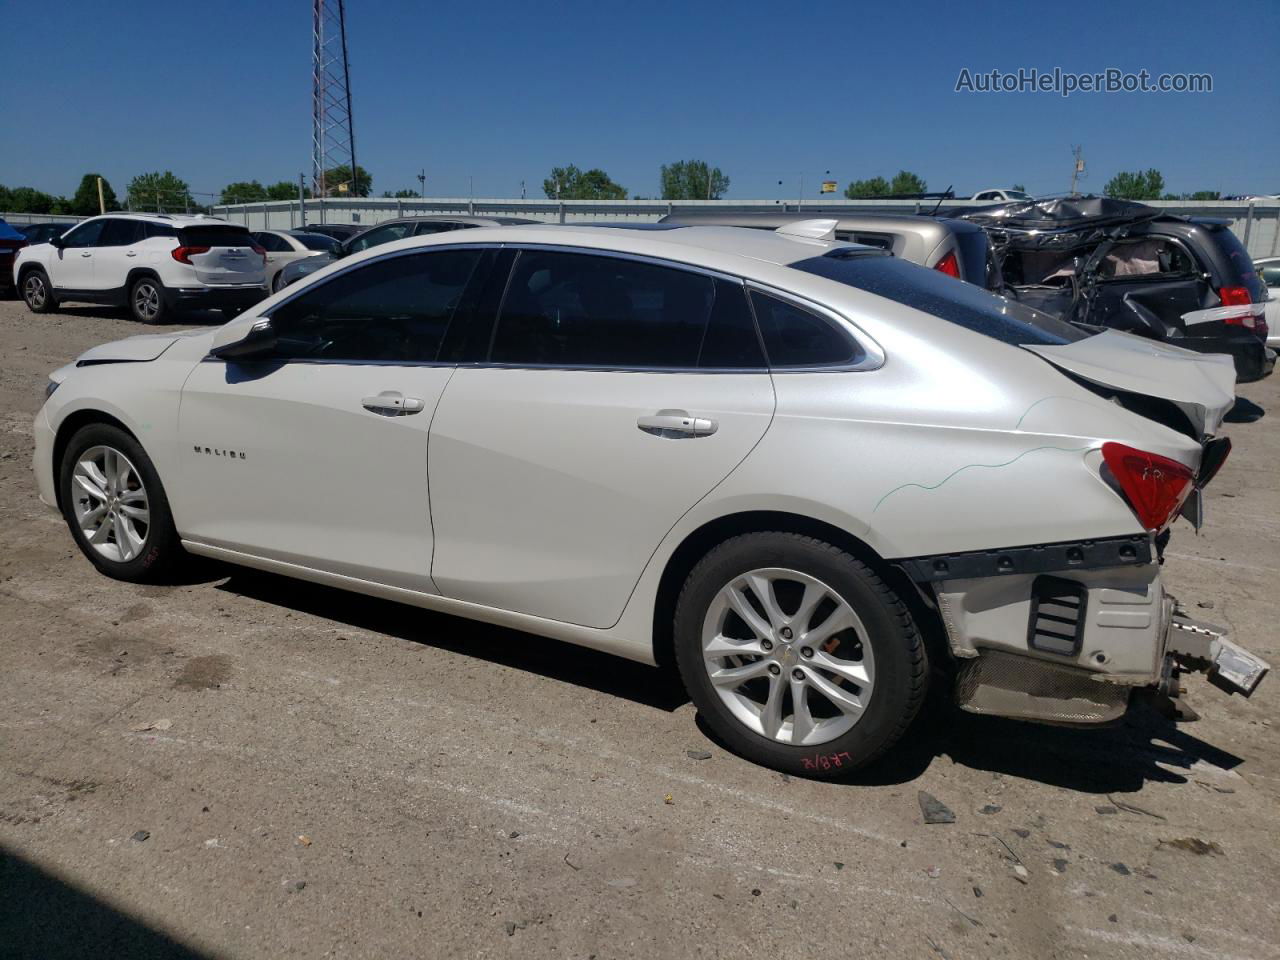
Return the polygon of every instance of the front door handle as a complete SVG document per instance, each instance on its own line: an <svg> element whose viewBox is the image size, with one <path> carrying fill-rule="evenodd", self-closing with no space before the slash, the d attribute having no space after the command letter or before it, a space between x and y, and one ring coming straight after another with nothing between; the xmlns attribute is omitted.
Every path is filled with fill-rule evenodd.
<svg viewBox="0 0 1280 960"><path fill-rule="evenodd" d="M363 398L362 405L365 409L380 415L393 417L420 413L424 408L424 403L420 398L406 397L397 391L382 391L378 395Z"/></svg>
<svg viewBox="0 0 1280 960"><path fill-rule="evenodd" d="M716 421L710 419L693 417L684 410L672 409L663 409L654 415L642 416L637 419L637 426L640 430L662 438L673 439L691 438L708 436L716 432L718 425Z"/></svg>

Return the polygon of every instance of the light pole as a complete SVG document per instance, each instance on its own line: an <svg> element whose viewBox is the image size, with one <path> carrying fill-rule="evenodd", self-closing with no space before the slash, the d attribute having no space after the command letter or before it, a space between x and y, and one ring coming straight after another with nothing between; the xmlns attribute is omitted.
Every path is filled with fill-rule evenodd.
<svg viewBox="0 0 1280 960"><path fill-rule="evenodd" d="M420 198L425 198L425 183L426 179L425 172L425 168L423 168L417 178L420 183Z"/></svg>

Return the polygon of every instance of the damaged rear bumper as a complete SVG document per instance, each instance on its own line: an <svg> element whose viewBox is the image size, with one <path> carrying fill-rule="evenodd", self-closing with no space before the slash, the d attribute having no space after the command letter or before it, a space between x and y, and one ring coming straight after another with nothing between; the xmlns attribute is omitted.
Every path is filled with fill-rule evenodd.
<svg viewBox="0 0 1280 960"><path fill-rule="evenodd" d="M1224 629L1189 619L1164 589L1158 564L1141 548L1115 566L1102 559L1126 543L1118 537L1114 545L1082 544L1078 555L1101 562L1079 564L1087 569L1047 569L1049 558L1065 551L1048 550L1036 555L1037 564L1018 563L986 571L966 558L949 557L943 569L931 558L902 563L905 570L931 583L957 669L955 695L959 706L970 712L1062 724L1098 724L1116 720L1126 712L1133 691L1146 689L1162 697L1177 698L1180 688L1176 678L1183 671L1199 671L1224 690L1249 696L1270 667L1232 641ZM952 569L962 576L944 578ZM1010 550L992 554L1006 558Z"/></svg>

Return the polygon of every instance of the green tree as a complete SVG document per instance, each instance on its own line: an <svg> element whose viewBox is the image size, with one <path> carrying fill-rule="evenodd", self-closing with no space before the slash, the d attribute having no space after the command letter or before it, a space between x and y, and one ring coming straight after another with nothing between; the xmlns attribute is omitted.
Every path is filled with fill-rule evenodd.
<svg viewBox="0 0 1280 960"><path fill-rule="evenodd" d="M1164 191L1164 179L1158 170L1151 168L1145 171L1123 171L1115 175L1103 188L1104 195L1115 198L1140 201L1159 199Z"/></svg>
<svg viewBox="0 0 1280 960"><path fill-rule="evenodd" d="M342 196L353 196L366 197L371 195L372 183L372 178L364 167L357 165L357 173L354 181L352 176L351 167L345 163L326 170L324 176L326 190L329 197Z"/></svg>
<svg viewBox="0 0 1280 960"><path fill-rule="evenodd" d="M857 180L850 183L845 190L845 196L850 199L855 199L881 197L890 193L890 183L882 177L877 176L864 180Z"/></svg>
<svg viewBox="0 0 1280 960"><path fill-rule="evenodd" d="M1219 191L1202 190L1191 193L1186 199L1196 201L1217 200L1221 199Z"/></svg>
<svg viewBox="0 0 1280 960"><path fill-rule="evenodd" d="M1016 191L1022 192L1026 192L1025 186L1021 184L1015 184L1010 188Z"/></svg>
<svg viewBox="0 0 1280 960"><path fill-rule="evenodd" d="M269 185L265 189L268 200L278 201L285 200L297 200L299 189L299 183L285 180ZM304 197L311 198L311 192L309 188L304 188Z"/></svg>
<svg viewBox="0 0 1280 960"><path fill-rule="evenodd" d="M2 184L0 184L0 211L13 211L12 202L12 192Z"/></svg>
<svg viewBox="0 0 1280 960"><path fill-rule="evenodd" d="M703 160L687 160L662 165L660 173L662 198L670 200L721 199L729 187L729 178L717 167L712 168Z"/></svg>
<svg viewBox="0 0 1280 960"><path fill-rule="evenodd" d="M383 191L382 198L406 199L407 198L417 198L420 196L416 190L405 188L394 192L388 191Z"/></svg>
<svg viewBox="0 0 1280 960"><path fill-rule="evenodd" d="M73 197L68 203L68 209L64 212L80 216L92 216L100 213L97 180L100 174L94 173L85 173ZM105 209L109 211L121 209L116 194L107 180L103 177L102 190Z"/></svg>
<svg viewBox="0 0 1280 960"><path fill-rule="evenodd" d="M626 188L613 182L604 170L596 168L584 172L572 164L565 167L555 167L543 183L543 189L546 196L553 199L594 200L603 200L626 199L627 193Z"/></svg>
<svg viewBox="0 0 1280 960"><path fill-rule="evenodd" d="M37 213L44 214L51 213L56 199L50 194L29 187L14 187L10 192L10 208L13 213Z"/></svg>
<svg viewBox="0 0 1280 960"><path fill-rule="evenodd" d="M267 191L259 181L255 180L230 183L222 189L219 203L224 204L237 204L263 201L269 199Z"/></svg>
<svg viewBox="0 0 1280 960"><path fill-rule="evenodd" d="M901 169L894 177L890 184L890 194L918 194L926 192L927 188L926 181L914 173Z"/></svg>
<svg viewBox="0 0 1280 960"><path fill-rule="evenodd" d="M198 207L191 194L188 184L169 171L144 173L136 176L128 184L127 195L130 209L142 211L163 211L185 210Z"/></svg>

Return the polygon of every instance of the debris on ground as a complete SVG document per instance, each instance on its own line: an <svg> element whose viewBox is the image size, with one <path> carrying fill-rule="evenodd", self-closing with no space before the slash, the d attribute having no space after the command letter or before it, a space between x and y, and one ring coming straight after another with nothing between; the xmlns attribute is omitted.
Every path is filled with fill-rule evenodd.
<svg viewBox="0 0 1280 960"><path fill-rule="evenodd" d="M973 926L980 927L984 925L979 920L967 914L954 904L951 900L944 898L944 902Z"/></svg>
<svg viewBox="0 0 1280 960"><path fill-rule="evenodd" d="M837 871L842 870L845 865L843 862L832 862Z"/></svg>
<svg viewBox="0 0 1280 960"><path fill-rule="evenodd" d="M975 898L980 898L983 896L983 892L980 887L975 885L972 888Z"/></svg>
<svg viewBox="0 0 1280 960"><path fill-rule="evenodd" d="M925 871L928 876L935 879L941 875L941 871L940 867L931 865L932 866L927 867Z"/></svg>
<svg viewBox="0 0 1280 960"><path fill-rule="evenodd" d="M1019 838L1024 839L1029 838L1030 834L1030 830L1018 828L1013 829L1013 831Z"/></svg>
<svg viewBox="0 0 1280 960"><path fill-rule="evenodd" d="M1024 884L1028 883L1029 872L1023 864L1017 863L1012 866L1015 879Z"/></svg>
<svg viewBox="0 0 1280 960"><path fill-rule="evenodd" d="M982 807L979 812L983 814L989 815L997 813L1002 810L1002 806L997 804L987 804Z"/></svg>
<svg viewBox="0 0 1280 960"><path fill-rule="evenodd" d="M930 794L924 791L918 791L918 801L926 824L955 823L955 815L953 811Z"/></svg>
<svg viewBox="0 0 1280 960"><path fill-rule="evenodd" d="M1143 815L1162 820L1167 820L1163 815L1149 811L1141 807L1121 801L1117 800L1109 794L1108 799L1118 808L1126 812L1134 813Z"/></svg>
<svg viewBox="0 0 1280 960"><path fill-rule="evenodd" d="M664 797L664 804L669 805L674 805L674 799L672 794L666 794Z"/></svg>
<svg viewBox="0 0 1280 960"><path fill-rule="evenodd" d="M1107 805L1099 805L1094 807L1097 814L1104 815L1116 815L1119 811L1115 806Z"/></svg>
<svg viewBox="0 0 1280 960"><path fill-rule="evenodd" d="M296 839L299 844L303 846L308 847L313 843L310 837L306 835L299 835Z"/></svg>
<svg viewBox="0 0 1280 960"><path fill-rule="evenodd" d="M137 830L131 837L132 840L138 842L144 842L151 836L148 830Z"/></svg>
<svg viewBox="0 0 1280 960"><path fill-rule="evenodd" d="M172 725L171 719L165 718L137 724L130 728L131 732L162 731L168 730Z"/></svg>
<svg viewBox="0 0 1280 960"><path fill-rule="evenodd" d="M285 885L289 893L300 892L306 888L307 884L305 880L298 880L294 881L286 881Z"/></svg>
<svg viewBox="0 0 1280 960"><path fill-rule="evenodd" d="M1053 840L1047 840L1048 844L1052 847L1059 850L1068 851L1071 849L1070 845L1065 843Z"/></svg>
<svg viewBox="0 0 1280 960"><path fill-rule="evenodd" d="M1123 862L1116 862L1109 865L1111 870L1122 876L1127 876L1131 875L1131 871Z"/></svg>
<svg viewBox="0 0 1280 960"><path fill-rule="evenodd" d="M754 897L758 897L762 895L761 889L757 888L753 888L751 891L751 895Z"/></svg>
<svg viewBox="0 0 1280 960"><path fill-rule="evenodd" d="M689 759L701 761L711 759L712 755L709 751L701 750L687 750L686 755Z"/></svg>
<svg viewBox="0 0 1280 960"><path fill-rule="evenodd" d="M1211 841L1206 842L1198 838L1188 837L1165 840L1158 840L1158 846L1178 849L1198 855L1204 855L1211 854L1217 856L1225 856L1224 852L1218 843Z"/></svg>
<svg viewBox="0 0 1280 960"><path fill-rule="evenodd" d="M1108 921L1112 923L1118 923L1118 916L1114 913L1108 916Z"/></svg>
<svg viewBox="0 0 1280 960"><path fill-rule="evenodd" d="M1213 609L1216 603L1212 600L1207 600L1205 601L1199 601L1197 604L1198 607L1205 609Z"/></svg>
<svg viewBox="0 0 1280 960"><path fill-rule="evenodd" d="M1052 862L1054 870L1059 874L1062 874L1066 872L1068 865L1068 861L1064 859L1054 859Z"/></svg>

